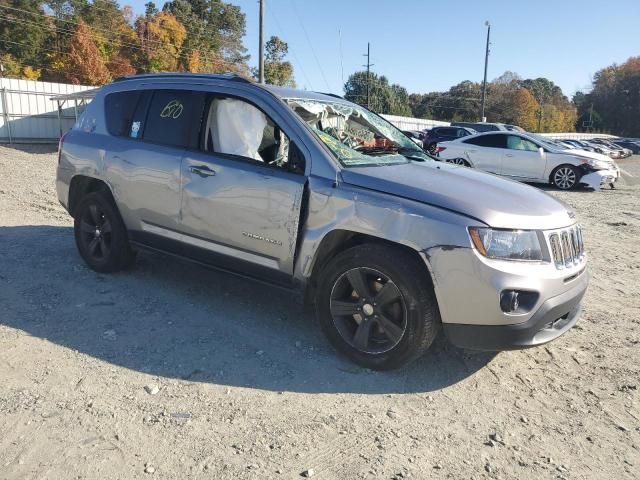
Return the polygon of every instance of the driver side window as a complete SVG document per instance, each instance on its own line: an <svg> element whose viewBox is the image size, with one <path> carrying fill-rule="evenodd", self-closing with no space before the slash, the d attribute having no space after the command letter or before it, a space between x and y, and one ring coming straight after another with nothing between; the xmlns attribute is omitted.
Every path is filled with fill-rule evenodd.
<svg viewBox="0 0 640 480"><path fill-rule="evenodd" d="M203 123L204 132L203 147L205 151L240 157L256 162L290 171L296 173L304 173L304 158L300 155L290 155L291 145L289 137L261 110L249 102L235 98L213 97L210 102Z"/></svg>
<svg viewBox="0 0 640 480"><path fill-rule="evenodd" d="M507 148L515 150L531 151L532 152L538 151L538 146L531 141L525 138L513 135L509 135L507 141Z"/></svg>

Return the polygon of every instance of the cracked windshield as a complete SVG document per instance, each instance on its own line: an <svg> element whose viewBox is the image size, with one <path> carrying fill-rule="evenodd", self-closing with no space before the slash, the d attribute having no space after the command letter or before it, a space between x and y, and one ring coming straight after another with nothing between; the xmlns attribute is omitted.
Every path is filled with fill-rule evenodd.
<svg viewBox="0 0 640 480"><path fill-rule="evenodd" d="M406 163L411 160L421 161L432 160L428 155L401 132L381 118L369 111L356 105L305 99L284 99L292 109L298 114L344 166L376 166Z"/></svg>

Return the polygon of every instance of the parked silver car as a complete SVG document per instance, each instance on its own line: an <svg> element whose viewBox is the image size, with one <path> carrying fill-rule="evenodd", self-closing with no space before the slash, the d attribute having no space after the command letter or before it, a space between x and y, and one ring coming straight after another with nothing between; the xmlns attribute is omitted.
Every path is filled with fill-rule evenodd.
<svg viewBox="0 0 640 480"><path fill-rule="evenodd" d="M74 218L75 239L81 256L97 272L114 272L131 266L139 249L154 249L245 276L284 285L313 303L321 327L336 348L358 363L374 369L396 368L418 358L427 350L442 326L452 343L462 347L496 350L528 347L545 343L563 334L577 322L588 279L582 233L571 209L537 189L467 168L436 162L386 120L359 106L330 95L260 85L229 75L164 74L129 77L101 88L76 125L61 140L57 178L58 198Z"/></svg>

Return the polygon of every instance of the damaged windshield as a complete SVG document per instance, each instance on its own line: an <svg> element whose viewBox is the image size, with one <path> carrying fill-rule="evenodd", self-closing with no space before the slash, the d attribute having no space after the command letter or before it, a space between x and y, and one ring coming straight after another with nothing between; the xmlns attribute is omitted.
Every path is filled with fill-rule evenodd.
<svg viewBox="0 0 640 480"><path fill-rule="evenodd" d="M355 166L388 165L406 163L412 160L423 161L431 159L426 153L400 131L378 116L359 106L337 102L295 98L283 99L309 126L344 166Z"/></svg>

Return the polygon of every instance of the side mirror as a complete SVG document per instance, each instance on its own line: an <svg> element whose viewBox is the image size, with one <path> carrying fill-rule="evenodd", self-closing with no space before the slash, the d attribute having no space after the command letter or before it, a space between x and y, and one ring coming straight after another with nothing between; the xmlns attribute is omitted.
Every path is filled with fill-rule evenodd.
<svg viewBox="0 0 640 480"><path fill-rule="evenodd" d="M538 151L540 155L540 157L544 157L545 152L544 151L543 147L539 147L538 150Z"/></svg>

